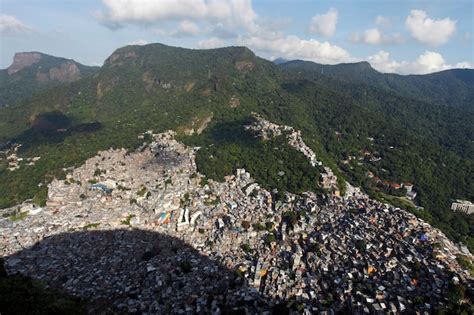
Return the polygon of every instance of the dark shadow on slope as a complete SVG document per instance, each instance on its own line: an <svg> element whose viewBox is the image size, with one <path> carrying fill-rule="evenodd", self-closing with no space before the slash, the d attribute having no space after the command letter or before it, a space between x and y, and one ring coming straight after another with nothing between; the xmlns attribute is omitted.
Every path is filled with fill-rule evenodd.
<svg viewBox="0 0 474 315"><path fill-rule="evenodd" d="M9 274L19 273L40 281L47 289L51 289L84 299L87 309L94 314L123 313L152 313L156 314L185 313L209 313L218 308L224 313L245 313L245 308L254 314L259 310L275 310L287 312L286 306L274 306L275 302L264 298L255 290L246 285L244 279L238 276L236 272L225 267L209 258L179 239L151 231L139 230L112 230L108 231L86 231L60 234L48 237L31 247L6 258L5 268ZM0 296L0 314L10 314L24 312L41 314L42 308L27 303L38 303L35 299L29 297L22 301L22 305L4 305L13 301L12 297Z"/></svg>
<svg viewBox="0 0 474 315"><path fill-rule="evenodd" d="M182 141L189 146L205 146L214 145L235 144L249 146L253 147L258 145L258 140L255 136L254 132L246 130L245 126L251 124L254 119L251 117L234 120L227 120L220 122L213 123L202 132L202 134L196 134L183 138Z"/></svg>
<svg viewBox="0 0 474 315"><path fill-rule="evenodd" d="M100 122L92 122L90 123L83 123L65 127L57 128L49 126L45 127L41 127L33 126L29 128L16 137L4 143L5 148L7 148L8 144L17 143L22 144L22 150L42 145L57 144L64 142L68 136L70 137L80 133L90 133L100 131L103 127ZM0 143L0 149L2 146Z"/></svg>
<svg viewBox="0 0 474 315"><path fill-rule="evenodd" d="M449 314L460 314L467 309L458 303L463 299L472 300L472 294L459 286L453 286L443 281L442 286L435 289L429 275L447 273L434 266L432 271L422 264L409 269L401 276L418 279L416 290L407 294L406 290L398 291L401 287L388 271L385 275L365 277L359 272L368 266L358 264L355 255L351 254L333 261L326 270L310 263L314 258L314 253L322 249L310 248L311 244L300 243L305 253L302 258L307 264L308 271L316 281L306 282L317 292L317 298L309 300L301 296L295 300L275 300L251 287L229 264L234 263L227 255L218 259L227 262L227 267L177 238L146 230L110 230L106 231L88 231L65 233L48 237L31 247L5 258L8 277L0 271L0 314L79 314L83 313L100 314L144 313L153 314L210 314L219 309L221 314L260 314L267 310L269 314L287 314L291 311L299 312L305 304L314 306L317 311L327 310L333 314L363 313L368 298L376 295L381 285L386 287L387 300L396 301L400 295L406 308L403 313L414 314L416 309L424 308L424 302L435 306L441 301L433 301L434 289L445 299L443 310L450 310ZM24 288L32 282L26 278L10 286L10 292L5 292L5 284L17 273L33 278L46 287L46 295L26 295L32 291ZM353 270L354 278L351 282L354 287L350 297L343 292L347 279L341 279L341 269ZM280 250L279 259L291 260L291 252ZM320 245L327 254L329 245L320 240ZM65 294L82 298L83 302L68 298ZM319 260L328 262L326 255L321 254ZM51 292L57 292L57 299L51 299ZM369 306L371 314L378 312ZM196 247L202 240L195 239ZM436 307L430 309L429 314L435 311ZM366 251L363 255L373 255ZM280 264L279 268L286 268Z"/></svg>

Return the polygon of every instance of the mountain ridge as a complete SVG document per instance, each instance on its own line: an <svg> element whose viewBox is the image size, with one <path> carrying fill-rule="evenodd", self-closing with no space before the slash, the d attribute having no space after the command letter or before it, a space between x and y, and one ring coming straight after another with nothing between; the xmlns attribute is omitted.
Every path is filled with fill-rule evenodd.
<svg viewBox="0 0 474 315"><path fill-rule="evenodd" d="M403 75L392 73L382 73L376 70L367 62L351 63L331 65L324 65L309 61L295 60L278 65L288 70L298 72L315 79L320 79L324 77L330 77L345 82L363 84L392 91L422 100L426 100L432 102L448 104L454 106L472 106L474 103L474 92L472 88L474 81L474 69L452 69L444 70L427 74L415 74ZM453 96L460 95L460 98L453 98Z"/></svg>

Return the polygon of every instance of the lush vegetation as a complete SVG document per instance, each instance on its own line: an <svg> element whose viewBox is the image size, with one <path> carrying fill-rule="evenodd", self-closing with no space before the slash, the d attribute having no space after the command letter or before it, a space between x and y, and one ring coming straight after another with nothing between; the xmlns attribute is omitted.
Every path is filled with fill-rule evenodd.
<svg viewBox="0 0 474 315"><path fill-rule="evenodd" d="M456 107L430 103L408 98L383 89L378 89L362 84L323 80L316 75L291 69L284 87L293 94L298 95L309 103L312 108L310 112L322 144L351 182L364 188L375 197L395 204L409 210L443 230L449 237L468 245L470 249L474 249L474 242L472 226L473 218L461 213L455 213L449 210L452 198L474 200L474 182L472 181L474 172L474 126L469 122L474 120L474 108ZM423 209L417 209L399 198L387 197L398 193L392 189L378 183L366 175L369 170L374 176L390 183L413 183L418 194L416 201Z"/></svg>
<svg viewBox="0 0 474 315"><path fill-rule="evenodd" d="M259 140L250 132L245 130L244 126L250 122L243 119L243 121L226 122L215 125L200 136L185 140L190 144L204 146L198 152L196 160L199 170L212 179L222 181L225 175L234 174L237 168L244 168L260 183L267 189L277 189L280 193L287 191L298 193L305 191L319 191L319 171L311 166L305 156L288 145L285 137L281 136L267 141Z"/></svg>
<svg viewBox="0 0 474 315"><path fill-rule="evenodd" d="M413 75L403 76L396 74L383 74L373 69L368 62L364 62L349 64L325 65L299 60L284 63L280 66L288 70L296 70L301 73L302 72L313 79L334 79L340 82L352 84L361 84L396 93L407 97L432 103L457 107L467 106L471 108L474 103L474 92L472 88L474 81L474 76L471 69L456 69L439 72L426 75Z"/></svg>
<svg viewBox="0 0 474 315"><path fill-rule="evenodd" d="M325 164L333 168L338 176L363 187L376 198L389 201L413 212L439 227L456 241L461 241L474 250L473 218L449 210L452 198L474 200L474 124L474 109L472 105L472 71L448 71L427 76L396 76L379 74L365 64L345 65L322 68L310 63L278 66L256 57L250 50L240 47L206 50L179 49L158 44L141 46L127 46L116 51L95 76L38 93L27 99L20 99L12 106L0 109L0 151L11 141L23 143L19 155L23 157L42 156L33 168L22 162L19 170L9 172L4 155L0 162L0 207L6 207L30 198L44 202L47 183L54 177L61 177L68 167L78 165L98 151L112 147L134 148L140 145L137 135L149 129L159 132L170 128L178 131L180 138L188 144L202 146L196 158L200 171L210 178L221 179L239 167L245 167L265 187L292 191L317 190L318 170L310 168L302 155L287 146L282 139L264 142L255 139L242 128L254 111L274 122L289 125L302 131L305 141ZM414 205L403 198L404 191L379 184L368 176L368 170L383 182L394 183L412 182L418 195ZM64 123L46 131L34 126L49 126L51 119ZM209 117L211 121L200 135L192 134Z"/></svg>

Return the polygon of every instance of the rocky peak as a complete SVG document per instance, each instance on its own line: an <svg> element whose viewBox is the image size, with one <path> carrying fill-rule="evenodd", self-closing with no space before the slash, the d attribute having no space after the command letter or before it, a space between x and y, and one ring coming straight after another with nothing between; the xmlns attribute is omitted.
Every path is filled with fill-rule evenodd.
<svg viewBox="0 0 474 315"><path fill-rule="evenodd" d="M116 50L110 57L105 60L104 65L114 66L118 66L122 65L128 60L133 59L137 57L137 52L132 48L127 46L127 47Z"/></svg>
<svg viewBox="0 0 474 315"><path fill-rule="evenodd" d="M40 61L42 57L42 54L37 52L21 52L14 55L14 59L12 64L7 70L9 75L11 75L27 67L31 66L31 65Z"/></svg>

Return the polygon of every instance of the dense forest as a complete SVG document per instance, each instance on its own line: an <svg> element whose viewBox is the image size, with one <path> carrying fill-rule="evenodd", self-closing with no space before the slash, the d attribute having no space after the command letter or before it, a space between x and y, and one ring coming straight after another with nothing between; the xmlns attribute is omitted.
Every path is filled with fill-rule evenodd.
<svg viewBox="0 0 474 315"><path fill-rule="evenodd" d="M136 148L142 143L136 138L139 133L152 129L156 132L174 128L183 142L200 147L197 157L198 169L209 178L220 180L240 167L245 167L264 187L297 192L308 190L318 191L319 170L311 168L303 156L278 138L267 142L259 141L243 129L253 111L276 123L289 125L301 131L306 142L324 163L351 183L361 186L374 197L407 209L442 229L450 237L467 245L474 251L473 217L450 211L451 199L474 200L473 164L474 160L474 108L472 104L472 70L460 73L454 70L415 78L380 74L365 64L340 65L333 71L325 66L322 74L320 65L302 62L277 65L257 57L248 48L236 47L208 50L191 50L153 44L142 46L128 46L115 51L97 73L74 82L41 91L27 98L20 98L11 106L0 109L0 184L0 207L7 207L32 197L38 203L44 202L47 184L52 178L63 176L67 168L79 165L98 151L114 147ZM41 157L33 167L21 161L19 170L9 171L6 156L14 143L22 143L17 154L24 158ZM388 183L413 183L417 196L414 203L403 198L404 191L377 183L373 178ZM447 93L440 87L434 95L426 91L445 84L448 80L452 86ZM446 102L449 92L453 96Z"/></svg>

